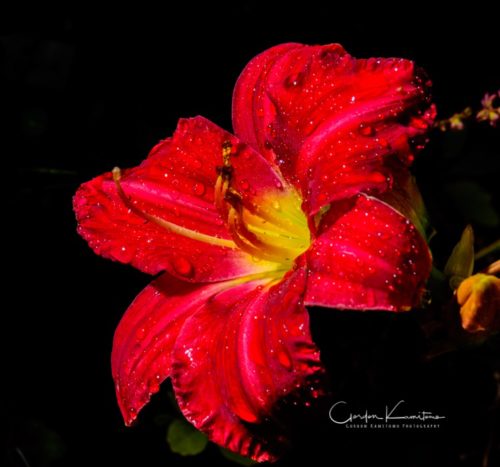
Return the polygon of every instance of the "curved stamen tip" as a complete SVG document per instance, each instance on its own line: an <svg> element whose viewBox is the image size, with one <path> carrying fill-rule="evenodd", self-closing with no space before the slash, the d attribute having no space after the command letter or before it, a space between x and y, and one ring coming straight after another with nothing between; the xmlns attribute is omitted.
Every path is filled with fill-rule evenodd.
<svg viewBox="0 0 500 467"><path fill-rule="evenodd" d="M230 167L230 157L232 152L232 148L233 148L232 144L229 140L225 140L222 145L222 149L223 163L225 167Z"/></svg>
<svg viewBox="0 0 500 467"><path fill-rule="evenodd" d="M116 186L117 192L124 205L128 207L132 212L146 220L154 223L160 227L176 234L209 244L233 249L236 248L236 244L231 240L217 237L209 235L186 228L163 219L138 208L129 198L124 191L121 184L121 170L118 166L112 169L112 177Z"/></svg>
<svg viewBox="0 0 500 467"><path fill-rule="evenodd" d="M112 173L113 179L115 182L120 181L121 177L121 170L119 167L115 167L112 169Z"/></svg>

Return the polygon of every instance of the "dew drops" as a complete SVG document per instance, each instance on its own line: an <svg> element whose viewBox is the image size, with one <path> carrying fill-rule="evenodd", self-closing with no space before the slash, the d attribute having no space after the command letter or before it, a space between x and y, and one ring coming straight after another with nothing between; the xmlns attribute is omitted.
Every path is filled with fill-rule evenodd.
<svg viewBox="0 0 500 467"><path fill-rule="evenodd" d="M194 184L192 188L193 193L198 196L202 196L205 192L206 191L204 183L198 182Z"/></svg>
<svg viewBox="0 0 500 467"><path fill-rule="evenodd" d="M196 169L200 169L202 166L202 162L198 159L194 159L193 162L193 167Z"/></svg>
<svg viewBox="0 0 500 467"><path fill-rule="evenodd" d="M278 360L286 369L290 370L292 367L292 361L290 357L286 351L282 350L278 352Z"/></svg>
<svg viewBox="0 0 500 467"><path fill-rule="evenodd" d="M277 201L273 201L272 205L275 210L279 211L281 210L281 206L279 202Z"/></svg>
<svg viewBox="0 0 500 467"><path fill-rule="evenodd" d="M240 185L241 189L246 191L247 190L250 188L250 185L248 181L249 180L243 179L240 181Z"/></svg>
<svg viewBox="0 0 500 467"><path fill-rule="evenodd" d="M378 138L377 140L380 145L381 148L384 149L390 149L391 146L388 140L384 138Z"/></svg>
<svg viewBox="0 0 500 467"><path fill-rule="evenodd" d="M179 274L186 277L189 277L193 275L194 271L193 265L185 258L183 257L178 257L174 259L173 264L175 271Z"/></svg>
<svg viewBox="0 0 500 467"><path fill-rule="evenodd" d="M371 125L366 123L361 123L358 128L358 132L363 136L368 136L366 137L374 136L376 132L375 128Z"/></svg>
<svg viewBox="0 0 500 467"><path fill-rule="evenodd" d="M299 73L289 75L285 80L284 83L285 88L294 88L298 87L302 85L305 77L303 72L299 72Z"/></svg>
<svg viewBox="0 0 500 467"><path fill-rule="evenodd" d="M135 250L129 247L124 245L115 250L114 255L117 260L123 263L128 263L132 261L134 257Z"/></svg>

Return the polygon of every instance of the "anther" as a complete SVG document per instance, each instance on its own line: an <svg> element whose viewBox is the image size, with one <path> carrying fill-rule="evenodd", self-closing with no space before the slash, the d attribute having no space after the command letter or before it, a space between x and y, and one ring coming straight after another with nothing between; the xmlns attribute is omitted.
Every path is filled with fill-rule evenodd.
<svg viewBox="0 0 500 467"><path fill-rule="evenodd" d="M223 142L222 147L222 151L223 161L224 167L230 167L230 158L232 151L232 143L228 140L227 140Z"/></svg>

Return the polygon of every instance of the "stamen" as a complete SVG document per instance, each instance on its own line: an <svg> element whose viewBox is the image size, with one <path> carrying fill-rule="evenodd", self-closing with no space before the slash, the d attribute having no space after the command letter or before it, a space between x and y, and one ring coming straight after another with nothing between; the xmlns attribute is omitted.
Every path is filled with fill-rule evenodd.
<svg viewBox="0 0 500 467"><path fill-rule="evenodd" d="M228 223L233 233L233 237L235 242L239 248L248 253L253 257L277 263L282 262L282 257L278 255L268 254L267 249L264 249L262 245L256 247L249 237L248 232L243 225L240 217L236 210L231 206L228 216Z"/></svg>
<svg viewBox="0 0 500 467"><path fill-rule="evenodd" d="M215 190L214 194L216 206L221 210L224 210L224 203L226 195L227 190L228 190L233 171L230 161L230 157L232 150L232 146L231 142L227 140L223 142L222 146L223 166L216 168L217 172L219 175L216 182Z"/></svg>
<svg viewBox="0 0 500 467"><path fill-rule="evenodd" d="M289 261L291 252L295 248L283 248L282 246L283 242L280 242L280 247L268 241L263 241L263 238L270 240L267 236L267 232L263 231L265 235L259 236L250 229L250 225L244 221L241 209L237 209L231 207L228 218L230 226L232 226L235 237L235 241L238 245L238 239L245 243L247 251L249 247L252 249L251 255L254 256L277 262Z"/></svg>
<svg viewBox="0 0 500 467"><path fill-rule="evenodd" d="M248 207L249 212L258 217L259 217L286 232L291 232L302 235L307 226L306 222L301 218L295 215L289 210L278 212L276 209L258 205Z"/></svg>
<svg viewBox="0 0 500 467"><path fill-rule="evenodd" d="M309 231L306 219L302 212L300 196L290 187L283 191L268 192L269 198L246 203L241 194L232 186L233 170L231 163L231 156L234 152L233 147L230 141L225 141L222 145L222 166L216 168L218 175L215 188L215 201L218 208L227 215L227 223L236 245L244 251L254 257L288 266L298 256L309 246Z"/></svg>
<svg viewBox="0 0 500 467"><path fill-rule="evenodd" d="M222 147L222 151L224 167L230 167L230 157L232 150L232 143L228 140L227 140L223 142Z"/></svg>
<svg viewBox="0 0 500 467"><path fill-rule="evenodd" d="M236 244L231 240L222 239L191 230L165 220L154 215L148 213L136 207L130 200L125 193L121 185L121 168L115 167L112 171L113 180L116 186L119 197L128 208L137 215L169 231L188 238L202 242L214 245L233 249L237 248Z"/></svg>

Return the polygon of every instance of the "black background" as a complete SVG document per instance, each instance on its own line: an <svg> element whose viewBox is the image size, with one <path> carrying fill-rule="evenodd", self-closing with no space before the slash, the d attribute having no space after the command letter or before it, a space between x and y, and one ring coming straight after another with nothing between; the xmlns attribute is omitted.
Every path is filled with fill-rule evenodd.
<svg viewBox="0 0 500 467"><path fill-rule="evenodd" d="M480 1L460 12L452 2L441 14L414 2L382 11L377 5L342 8L336 3L246 2L225 6L184 4L158 11L121 6L111 13L100 10L62 11L32 10L0 15L1 133L3 177L7 206L3 219L5 271L7 277L2 314L2 385L8 392L2 399L3 458L7 465L24 466L23 456L31 467L47 465L190 465L225 462L213 446L201 458L184 459L170 453L164 439L165 429L154 424L154 415L168 405L165 394L158 396L135 429L124 429L115 400L109 360L113 331L126 307L149 280L145 275L94 256L76 233L70 198L80 183L114 166L135 166L158 140L172 134L178 118L201 114L230 130L231 91L239 72L252 57L269 46L288 41L316 43L340 42L353 56L400 56L414 59L433 78L435 99L442 117L478 102L484 93L499 88L498 53L500 45L492 13ZM497 388L493 372L498 370L498 340L442 357L427 365L418 364L420 339L411 317L353 316L318 309L312 313L316 336L334 376L343 382L339 395L375 408L405 397L415 407L435 410L449 417L444 427L432 433L347 433L324 422L325 414L298 433L294 449L283 464L298 460L316 465L354 465L381 460L387 465L479 465L495 431L492 406ZM468 219L453 217L441 203L437 186L449 167L434 159L432 147L422 157L416 170L438 231L436 258L443 261ZM498 154L498 136L488 127L473 133L465 151ZM483 173L468 173L493 192L498 175L498 161ZM485 244L495 238L494 229L478 228L478 239Z"/></svg>

